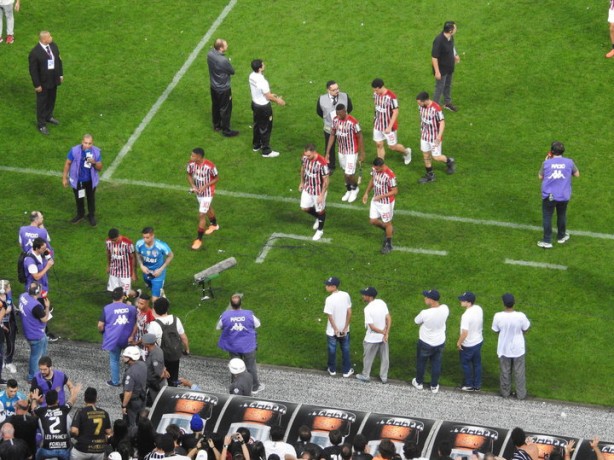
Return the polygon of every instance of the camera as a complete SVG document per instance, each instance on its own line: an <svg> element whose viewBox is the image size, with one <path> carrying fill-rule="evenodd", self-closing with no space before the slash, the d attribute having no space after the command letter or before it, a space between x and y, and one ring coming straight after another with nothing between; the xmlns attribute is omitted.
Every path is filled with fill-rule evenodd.
<svg viewBox="0 0 614 460"><path fill-rule="evenodd" d="M47 260L51 259L51 253L49 249L47 249L43 254L44 258Z"/></svg>

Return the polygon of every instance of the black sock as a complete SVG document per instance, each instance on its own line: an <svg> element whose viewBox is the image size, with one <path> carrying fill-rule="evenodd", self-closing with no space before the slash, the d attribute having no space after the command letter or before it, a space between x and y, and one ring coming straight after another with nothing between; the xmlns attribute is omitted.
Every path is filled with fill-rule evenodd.
<svg viewBox="0 0 614 460"><path fill-rule="evenodd" d="M309 214L317 219L319 219L319 215L316 211L314 207L310 208L309 207L308 214Z"/></svg>
<svg viewBox="0 0 614 460"><path fill-rule="evenodd" d="M324 214L318 215L318 230L321 231L323 230L324 225L326 217L326 216L325 212Z"/></svg>
<svg viewBox="0 0 614 460"><path fill-rule="evenodd" d="M210 218L210 225L215 226L217 226L217 222L216 217L212 217L214 218Z"/></svg>
<svg viewBox="0 0 614 460"><path fill-rule="evenodd" d="M385 242L386 245L391 245L391 242L392 238L390 238L386 237Z"/></svg>
<svg viewBox="0 0 614 460"><path fill-rule="evenodd" d="M199 229L197 236L197 239L202 240L204 233L205 232Z"/></svg>
<svg viewBox="0 0 614 460"><path fill-rule="evenodd" d="M428 174L432 174L433 170L433 169L432 165L431 167L427 167L425 168L427 173Z"/></svg>

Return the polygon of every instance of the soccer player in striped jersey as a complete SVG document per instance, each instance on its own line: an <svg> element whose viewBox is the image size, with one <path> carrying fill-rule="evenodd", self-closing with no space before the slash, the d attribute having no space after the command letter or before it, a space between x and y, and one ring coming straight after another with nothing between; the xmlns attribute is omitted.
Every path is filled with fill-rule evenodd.
<svg viewBox="0 0 614 460"><path fill-rule="evenodd" d="M427 92L420 92L416 98L421 120L421 149L423 156L426 172L425 176L419 179L419 183L427 183L435 181L435 176L432 165L433 160L447 164L447 174L453 174L455 171L455 159L442 154L442 138L445 128L445 121L442 109L437 103L431 100Z"/></svg>
<svg viewBox="0 0 614 460"><path fill-rule="evenodd" d="M131 240L120 234L119 229L113 228L108 231L108 237L106 240L107 266L106 270L109 276L107 291L112 292L116 287L121 287L126 295L132 295L136 294L131 290L132 281L136 281L136 262L135 249Z"/></svg>
<svg viewBox="0 0 614 460"><path fill-rule="evenodd" d="M322 237L326 214L325 209L327 192L329 181L329 174L328 165L326 159L316 152L316 148L314 144L307 144L302 155L302 162L300 175L301 179L298 189L301 193L300 206L303 211L313 216L316 220L313 227L316 232L312 238L315 242Z"/></svg>
<svg viewBox="0 0 614 460"><path fill-rule="evenodd" d="M194 241L191 248L197 251L202 245L202 238L204 234L209 235L219 229L214 209L210 206L215 192L215 186L219 179L218 172L215 165L209 160L205 160L204 156L205 154L203 148L194 148L191 154L191 159L187 166L187 179L191 187L190 192L196 194L199 205L199 221L197 237ZM210 225L206 229L206 218L209 219Z"/></svg>
<svg viewBox="0 0 614 460"><path fill-rule="evenodd" d="M359 123L355 118L348 114L345 104L338 104L336 107L336 116L332 122L331 131L326 150L326 158L328 159L332 150L334 157L334 150L333 146L336 139L338 145L339 157L339 163L345 174L346 193L342 196L342 201L355 202L359 191L356 176L357 161L364 161L365 155L363 137Z"/></svg>
<svg viewBox="0 0 614 460"><path fill-rule="evenodd" d="M363 196L362 202L366 205L371 189L374 193L371 203L369 215L371 224L384 230L385 234L385 238L381 253L386 254L392 251L392 243L393 227L392 222L394 210L395 198L398 192L396 177L393 171L386 166L383 158L379 157L373 161L373 167L371 173L371 179Z"/></svg>
<svg viewBox="0 0 614 460"><path fill-rule="evenodd" d="M143 281L151 288L152 303L160 297L165 295L163 291L166 273L166 269L175 256L169 246L164 242L155 238L154 229L151 227L145 227L142 231L143 238L137 241L135 248L138 260L143 276Z"/></svg>
<svg viewBox="0 0 614 460"><path fill-rule="evenodd" d="M384 86L384 82L381 78L377 78L372 81L372 86L375 108L373 138L376 144L378 158L385 158L384 140L386 141L390 149L398 152L403 155L405 166L411 163L411 149L405 147L397 142L398 114L398 101L396 95Z"/></svg>

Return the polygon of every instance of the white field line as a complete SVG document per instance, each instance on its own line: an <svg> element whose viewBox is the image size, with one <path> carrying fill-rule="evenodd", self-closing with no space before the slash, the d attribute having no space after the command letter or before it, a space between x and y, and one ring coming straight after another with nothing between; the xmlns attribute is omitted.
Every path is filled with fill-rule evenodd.
<svg viewBox="0 0 614 460"><path fill-rule="evenodd" d="M505 264L525 266L529 267L540 268L560 270L567 270L568 266L554 264L534 262L530 261L517 260L509 259L505 259Z"/></svg>
<svg viewBox="0 0 614 460"><path fill-rule="evenodd" d="M492 220L487 220L427 213L407 210L395 209L395 215L414 217L429 220L437 220L464 223L485 227L490 226L542 232L542 227L533 225L512 223ZM270 195L236 192L216 189L216 194L222 196L285 203L298 203L299 197L294 198ZM162 189L188 192L188 186L181 186L154 182L125 179L108 179L104 178L101 179L111 184L118 184ZM46 171L27 168L0 166L0 171L34 175L61 177L62 173L54 171ZM601 233L579 230L567 231L571 236L581 236L598 239L614 240L614 234ZM361 206L336 203L327 203L327 208L333 208L367 212L368 208Z"/></svg>
<svg viewBox="0 0 614 460"><path fill-rule="evenodd" d="M260 264L263 263L269 252L274 246L277 240L282 238L299 240L302 241L308 241L316 243L331 243L331 238L322 238L318 241L313 241L311 237L301 235L280 233L272 233L264 245L262 249L255 262Z"/></svg>
<svg viewBox="0 0 614 460"><path fill-rule="evenodd" d="M231 0L229 2L194 49L163 93L154 104L136 129L110 165L102 175L102 179L110 179L115 171L129 152L142 133L157 113L162 105L167 99L171 93L187 72L205 45L209 42L212 35L221 24L226 17L232 10L236 4L237 0Z"/></svg>
<svg viewBox="0 0 614 460"><path fill-rule="evenodd" d="M397 251L428 255L443 256L447 256L449 252L440 250L433 250L418 248L413 248L394 246L392 251Z"/></svg>

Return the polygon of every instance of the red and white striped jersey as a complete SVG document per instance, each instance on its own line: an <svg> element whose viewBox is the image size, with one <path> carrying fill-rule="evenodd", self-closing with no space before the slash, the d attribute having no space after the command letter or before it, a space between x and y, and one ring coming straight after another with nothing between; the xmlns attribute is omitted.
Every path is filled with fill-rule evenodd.
<svg viewBox="0 0 614 460"><path fill-rule="evenodd" d="M329 171L326 159L319 154L316 154L314 158L311 160L304 156L302 157L303 173L303 190L312 195L317 195L321 194L323 189L324 177L328 176Z"/></svg>
<svg viewBox="0 0 614 460"><path fill-rule="evenodd" d="M610 0L610 10L614 10L614 0Z"/></svg>
<svg viewBox="0 0 614 460"><path fill-rule="evenodd" d="M219 175L215 165L210 160L205 160L200 164L190 160L187 166L187 173L191 175L197 188L202 187ZM215 184L205 188L203 193L197 193L197 196L202 197L213 197L215 190Z"/></svg>
<svg viewBox="0 0 614 460"><path fill-rule="evenodd" d="M392 189L397 187L396 177L393 171L385 165L379 173L375 168L372 168L371 174L373 181L374 196L380 195L384 195L390 192ZM393 195L378 201L385 204L394 202L395 196Z"/></svg>
<svg viewBox="0 0 614 460"><path fill-rule="evenodd" d="M110 256L110 266L109 275L122 278L131 278L133 266L131 260L131 255L136 251L131 240L121 235L116 243L107 237L106 242L106 246L107 252Z"/></svg>
<svg viewBox="0 0 614 460"><path fill-rule="evenodd" d="M380 95L373 93L375 109L374 122L374 130L383 131L387 128L393 114L393 110L398 109L398 101L396 96L391 90L386 90L386 94ZM396 131L399 126L396 120L391 130Z"/></svg>
<svg viewBox="0 0 614 460"><path fill-rule="evenodd" d="M432 101L429 107L425 107L419 106L419 110L421 119L421 139L428 142L434 142L439 134L441 121L444 120L444 115L440 105L433 101Z"/></svg>
<svg viewBox="0 0 614 460"><path fill-rule="evenodd" d="M333 120L332 131L336 137L338 148L340 154L353 154L358 153L358 149L359 145L358 140L358 134L361 130L358 121L353 116L349 115L343 120L341 120L337 117Z"/></svg>

